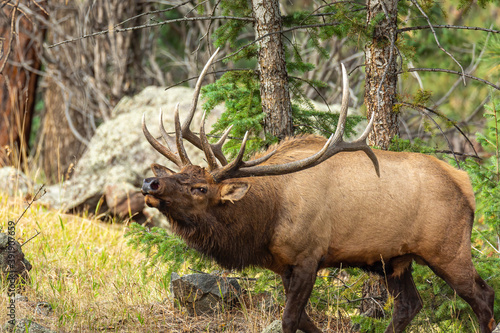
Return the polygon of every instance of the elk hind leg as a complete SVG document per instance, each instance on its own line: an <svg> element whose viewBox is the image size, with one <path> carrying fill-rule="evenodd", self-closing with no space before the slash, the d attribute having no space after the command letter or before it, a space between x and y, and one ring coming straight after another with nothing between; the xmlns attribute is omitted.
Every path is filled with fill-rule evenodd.
<svg viewBox="0 0 500 333"><path fill-rule="evenodd" d="M479 275L473 265L471 260L470 251L462 256L456 256L454 260L449 263L440 266L430 265L431 269L456 291L458 295L466 301L471 307L476 315L480 325L480 329L482 333L491 333L495 327L495 323L493 315L494 297L494 291Z"/></svg>
<svg viewBox="0 0 500 333"><path fill-rule="evenodd" d="M394 304L392 320L384 333L394 333L403 332L406 327L420 310L422 307L422 302L415 285L412 276L411 263L399 276L390 275L385 278L386 285L389 292L394 299Z"/></svg>

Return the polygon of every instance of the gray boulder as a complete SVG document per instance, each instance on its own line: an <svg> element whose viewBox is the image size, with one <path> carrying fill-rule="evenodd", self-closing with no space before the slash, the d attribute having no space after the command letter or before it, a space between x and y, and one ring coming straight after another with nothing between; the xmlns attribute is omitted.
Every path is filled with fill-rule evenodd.
<svg viewBox="0 0 500 333"><path fill-rule="evenodd" d="M500 322L495 329L494 329L492 333L500 333Z"/></svg>
<svg viewBox="0 0 500 333"><path fill-rule="evenodd" d="M225 307L229 307L236 303L241 293L241 288L236 279L220 277L209 274L191 274L180 277L177 273L173 273L171 280L171 290L175 299L182 306L186 308L191 315L196 315L213 313L218 311Z"/></svg>
<svg viewBox="0 0 500 333"><path fill-rule="evenodd" d="M24 197L33 190L33 183L24 173L13 167L6 167L0 168L0 182L4 191L11 196L20 195L18 196Z"/></svg>

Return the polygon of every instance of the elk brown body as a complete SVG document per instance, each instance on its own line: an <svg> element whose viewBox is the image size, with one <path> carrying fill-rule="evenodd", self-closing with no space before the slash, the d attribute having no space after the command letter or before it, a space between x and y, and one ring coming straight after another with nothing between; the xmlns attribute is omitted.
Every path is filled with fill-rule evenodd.
<svg viewBox="0 0 500 333"><path fill-rule="evenodd" d="M157 164L151 166L156 177L145 179L142 188L147 204L158 209L169 218L173 231L181 236L188 245L213 258L221 265L230 269L241 269L248 266L259 266L272 270L282 277L287 298L283 319L283 332L290 333L300 329L306 332L321 332L308 316L305 309L319 269L327 267L359 267L383 275L388 289L395 299L392 321L385 332L402 332L423 305L411 276L412 261L427 265L450 285L472 308L478 319L482 333L491 333L495 324L493 313L494 292L477 273L472 263L470 239L475 207L474 196L468 175L433 157L421 154L367 150L360 140L352 144L341 141L342 129L329 140L313 135L290 138L249 162L242 162L244 143L238 157L228 164L215 150L222 145L223 139L211 149L201 128L199 140L189 140L206 152L209 169L191 164L183 152L182 139L190 123L185 123L182 130L176 113L176 139L165 137L168 148L159 145L143 125L146 137L159 151L177 164L182 169L177 173ZM361 137L364 141L372 123ZM340 120L345 120L346 105ZM194 100L192 113L197 104Z"/></svg>

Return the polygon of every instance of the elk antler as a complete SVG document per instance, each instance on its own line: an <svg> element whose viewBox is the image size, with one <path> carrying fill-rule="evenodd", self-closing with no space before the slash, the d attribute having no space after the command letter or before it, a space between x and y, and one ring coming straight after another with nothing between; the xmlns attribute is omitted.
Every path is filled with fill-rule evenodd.
<svg viewBox="0 0 500 333"><path fill-rule="evenodd" d="M143 114L142 123L142 128L145 136L148 141L154 148L168 159L175 163L179 168L192 164L188 157L181 139L185 139L204 152L207 158L209 166L209 170L214 170L220 167L215 159L218 159L223 166L227 165L227 161L222 152L222 147L232 127L228 128L216 144L209 144L204 133L202 137L197 137L189 128L195 112L201 88L201 84L208 70L219 50L217 49L204 67L196 83L192 104L187 118L181 126L179 119L179 104L176 105L175 114L175 138L171 137L166 131L163 125L163 114L160 109L160 132L167 146L166 148L150 134L145 123L145 117ZM202 119L204 123L205 115ZM204 140L201 139L203 136Z"/></svg>
<svg viewBox="0 0 500 333"><path fill-rule="evenodd" d="M334 134L328 140L320 151L313 155L304 159L283 164L275 165L259 165L271 157L274 153L274 151L256 160L246 162L242 161L246 141L248 132L245 136L238 155L235 160L223 167L214 170L210 173L217 182L230 178L238 178L254 176L279 175L296 172L302 170L315 166L336 154L343 151L354 151L361 150L365 152L371 160L374 165L378 176L380 176L379 166L377 158L371 149L366 143L366 139L372 128L374 120L374 112L370 121L360 138L352 142L347 142L343 141L343 136L347 117L349 94L349 86L347 74L344 66L342 63L343 85L343 93L340 114L337 128Z"/></svg>
<svg viewBox="0 0 500 333"><path fill-rule="evenodd" d="M190 111L187 117L182 126L182 136L188 141L199 149L204 151L202 142L190 129L190 125L195 113L198 101L201 88L201 84L207 72L209 67L218 53L220 49L218 48L210 58L200 74L196 84ZM220 162L223 166L228 163L222 151L222 146L228 134L230 129L228 129L222 137L216 144L210 145L212 151L215 156ZM209 162L209 168L219 168L215 160Z"/></svg>
<svg viewBox="0 0 500 333"><path fill-rule="evenodd" d="M177 104L175 112L175 138L168 135L163 126L163 116L160 110L160 131L167 147L159 143L149 132L145 124L145 118L143 114L142 126L146 138L155 149L173 162L180 168L191 164L183 145L182 140L184 138L200 149L204 151L209 168L209 171L216 182L231 178L238 178L255 176L278 175L296 172L312 167L321 163L332 156L343 151L352 151L363 150L368 156L374 165L378 176L380 176L378 160L373 152L366 142L366 138L372 129L374 118L374 113L361 137L352 142L342 141L347 118L349 95L349 84L347 74L344 66L342 63L343 85L342 101L338 124L335 132L327 141L321 150L311 156L300 160L282 164L272 165L260 165L274 155L275 150L260 158L246 162L243 159L248 133L246 133L239 152L236 158L228 164L222 152L222 147L232 127L227 128L220 140L215 144L210 144L206 136L204 126L206 114L204 114L201 122L200 137L196 136L189 128L194 115L201 87L201 83L209 66L218 52L218 48L205 66L196 84L192 105L188 116L182 127L180 124ZM218 166L217 159L223 166Z"/></svg>

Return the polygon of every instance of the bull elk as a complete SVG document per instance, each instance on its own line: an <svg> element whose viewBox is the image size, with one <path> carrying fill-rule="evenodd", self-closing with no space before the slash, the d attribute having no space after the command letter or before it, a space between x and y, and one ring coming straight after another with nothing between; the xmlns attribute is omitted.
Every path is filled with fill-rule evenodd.
<svg viewBox="0 0 500 333"><path fill-rule="evenodd" d="M202 79L215 54L202 71L196 86L191 111L181 127L177 107L175 113L175 137L170 136L164 129L160 111L160 132L167 145L162 145L148 130L143 116L143 132L155 149L180 168L178 173L158 164L152 164L153 177L144 180L142 190L147 205L157 208L169 218L173 231L182 237L188 245L216 260L222 266L229 269L241 269L248 266L258 266L270 269L281 276L286 291L286 303L282 322L283 332L290 333L300 329L305 332L320 332L305 311L318 270L329 267L351 266L382 274L388 290L395 298L392 320L385 332L402 332L423 305L412 278L412 261L427 265L469 303L476 315L483 333L491 333L495 324L493 313L494 292L477 273L472 263L470 238L475 207L475 201L468 175L433 157L422 154L371 150L364 140L372 128L373 118L360 138L352 143L342 140L348 105L348 79L343 67L343 93L340 119L335 133L328 139L313 135L288 138L274 148L248 161L243 161L247 133L236 158L228 163L221 150L229 129L215 145L208 142L203 123L198 137L189 128L195 111ZM183 146L183 138L205 152L208 168L192 165Z"/></svg>

